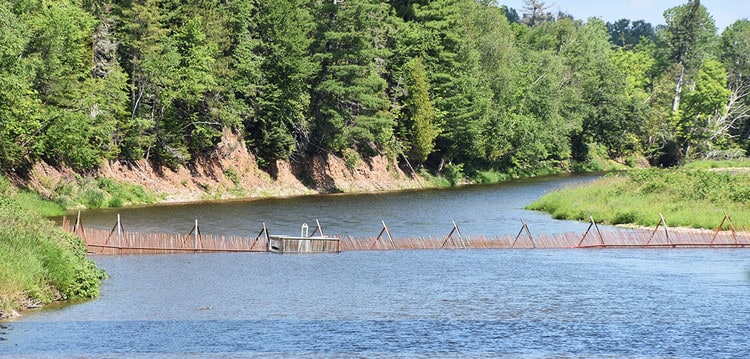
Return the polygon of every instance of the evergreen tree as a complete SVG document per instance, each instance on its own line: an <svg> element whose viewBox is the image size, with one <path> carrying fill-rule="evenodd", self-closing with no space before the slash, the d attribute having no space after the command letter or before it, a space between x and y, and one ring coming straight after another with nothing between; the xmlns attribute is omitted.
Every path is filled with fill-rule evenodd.
<svg viewBox="0 0 750 359"><path fill-rule="evenodd" d="M403 119L403 135L408 143L407 148L408 157L413 161L423 163L432 152L434 148L434 140L440 132L435 123L437 114L429 93L430 87L422 59L418 57L406 63L404 78L406 95L404 100Z"/></svg>
<svg viewBox="0 0 750 359"><path fill-rule="evenodd" d="M655 38L655 31L653 26L643 20L632 21L628 19L621 19L613 23L608 23L606 24L611 43L620 47L632 47L638 45L643 38L652 42Z"/></svg>
<svg viewBox="0 0 750 359"><path fill-rule="evenodd" d="M439 116L437 121L442 131L435 143L440 155L440 163L475 163L484 159L484 146L486 139L482 134L489 118L492 96L486 82L476 75L480 72L480 52L472 34L473 29L468 24L472 13L477 5L473 2L457 0L440 0L419 6L415 4L415 20L421 27L420 36L402 44L405 48L410 49L411 55L422 57L428 70L428 75Z"/></svg>
<svg viewBox="0 0 750 359"><path fill-rule="evenodd" d="M394 116L390 110L390 102L386 95L387 83L383 76L389 52L387 46L394 29L389 20L391 8L388 4L372 0L348 0L343 2L323 4L318 7L319 33L314 45L315 57L321 64L314 85L311 107L314 122L311 139L319 150L340 152L347 148L352 148L363 154L375 154L382 149L391 138L394 125Z"/></svg>
<svg viewBox="0 0 750 359"><path fill-rule="evenodd" d="M37 110L43 120L35 150L40 157L51 163L71 166L75 168L86 169L94 167L104 159L113 158L117 155L117 150L112 141L116 126L116 119L112 114L106 115L107 97L96 99L97 80L94 80L91 43L96 22L95 18L73 3L66 1L60 1L52 6L41 6L32 9L27 18L32 38L25 51L35 64L34 88L39 95L42 105Z"/></svg>
<svg viewBox="0 0 750 359"><path fill-rule="evenodd" d="M135 160L143 158L151 159L151 151L157 146L158 120L163 114L165 106L161 96L161 84L169 82L169 77L174 71L177 60L175 54L165 45L168 32L162 25L163 17L156 0L133 0L121 2L115 11L118 17L118 32L122 40L119 50L119 56L123 67L128 75L130 92L129 101L129 117L120 125L123 136L120 146L124 159Z"/></svg>
<svg viewBox="0 0 750 359"><path fill-rule="evenodd" d="M252 51L258 61L258 90L253 99L254 115L245 123L252 149L266 163L271 164L277 159L287 159L296 151L304 151L307 144L309 133L308 112L310 104L310 81L316 67L309 53L315 24L305 0L290 0L276 2L258 2L254 21L256 25L254 45Z"/></svg>

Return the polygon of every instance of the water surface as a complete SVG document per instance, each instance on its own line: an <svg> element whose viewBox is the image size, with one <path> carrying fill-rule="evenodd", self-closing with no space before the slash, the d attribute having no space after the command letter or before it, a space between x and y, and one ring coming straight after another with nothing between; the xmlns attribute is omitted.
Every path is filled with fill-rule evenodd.
<svg viewBox="0 0 750 359"><path fill-rule="evenodd" d="M586 230L587 223L554 220L546 213L525 210L524 207L545 193L564 186L569 186L593 180L600 175L562 175L507 182L501 184L387 193L324 195L222 202L200 203L86 211L81 214L85 225L94 228L112 229L119 212L125 229L146 232L189 233L197 218L202 233L256 236L265 222L272 234L299 234L302 223L307 223L311 230L318 219L326 234L357 237L376 236L382 228L381 220L386 223L394 237L437 235L447 235L453 227L452 220L456 222L464 235L496 235L517 233L521 227L521 220L525 221L533 233L562 233L571 231L582 232Z"/></svg>
<svg viewBox="0 0 750 359"><path fill-rule="evenodd" d="M0 323L0 357L64 357L87 358L114 357L294 357L513 357L750 358L750 251L743 249L514 250L381 251L315 255L280 255L265 253L231 253L158 255L94 256L94 260L112 276L103 283L101 298L79 304L29 313L16 322ZM273 233L298 234L300 223L320 220L327 234L363 236L378 234L383 219L395 236L448 234L455 219L464 234L516 234L523 218L533 233L583 232L588 224L554 220L544 213L525 211L523 207L549 190L596 178L561 176L486 186L380 194L323 196L92 211L82 214L87 227L111 228L117 213L121 213L126 230L188 233L195 219L200 219L202 233L254 235L265 221Z"/></svg>
<svg viewBox="0 0 750 359"><path fill-rule="evenodd" d="M336 255L279 255L260 253L108 256L94 257L113 277L105 282L100 299L59 309L32 313L15 322L3 324L0 356L83 357L182 357L187 356L260 357L436 357L506 357L614 357L735 358L750 357L750 284L746 275L750 267L750 253L746 250L474 250L347 252Z"/></svg>

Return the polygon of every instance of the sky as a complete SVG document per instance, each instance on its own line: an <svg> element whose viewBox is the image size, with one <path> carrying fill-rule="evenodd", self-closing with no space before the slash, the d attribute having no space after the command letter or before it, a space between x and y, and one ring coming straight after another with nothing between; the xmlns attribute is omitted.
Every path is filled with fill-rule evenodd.
<svg viewBox="0 0 750 359"><path fill-rule="evenodd" d="M606 22L612 22L624 18L634 21L643 19L655 26L664 23L663 12L669 8L686 4L688 0L601 0L597 1L587 0L542 0L548 5L552 5L548 11L555 13L562 11L570 14L575 18L584 20L595 16ZM706 7L713 17L719 33L725 28L737 20L744 18L750 19L750 0L702 0L701 4ZM498 0L498 3L516 9L521 17L524 4L524 0Z"/></svg>

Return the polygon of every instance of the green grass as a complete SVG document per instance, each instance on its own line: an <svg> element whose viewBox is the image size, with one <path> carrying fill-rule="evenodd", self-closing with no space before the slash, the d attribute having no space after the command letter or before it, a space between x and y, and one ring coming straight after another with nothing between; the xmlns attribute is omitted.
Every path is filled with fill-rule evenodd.
<svg viewBox="0 0 750 359"><path fill-rule="evenodd" d="M43 219L42 215L50 216L63 214L64 209L60 204L44 200L39 195L19 190L10 184L6 178L0 176L0 317L21 309L30 303L37 304L45 304L57 300L98 297L100 283L104 276L104 272L98 269L92 261L86 258L85 244L78 238L66 233L47 220Z"/></svg>
<svg viewBox="0 0 750 359"><path fill-rule="evenodd" d="M746 159L724 160L700 160L687 163L682 168L689 169L707 169L730 168L750 168L750 159L744 158Z"/></svg>
<svg viewBox="0 0 750 359"><path fill-rule="evenodd" d="M547 194L526 208L549 212L554 217L560 219L587 220L591 214L596 221L611 224L631 224L645 226L654 226L660 221L659 214L663 214L669 226L714 229L721 223L725 212L731 217L736 228L745 228L750 222L750 174L683 169L675 170L648 169L631 171L625 174L607 176L590 184L564 189Z"/></svg>
<svg viewBox="0 0 750 359"><path fill-rule="evenodd" d="M8 196L3 196L0 200L0 263L0 317L21 309L29 303L44 304L57 300L84 298L92 298L98 296L100 283L105 274L90 260L86 258L86 248L80 239L62 231L51 222L43 219Z"/></svg>
<svg viewBox="0 0 750 359"><path fill-rule="evenodd" d="M48 198L44 198L38 194L17 188L5 177L0 176L0 193L5 197L11 198L22 208L28 210L44 217L60 216L65 214L66 209L73 208L117 208L129 205L152 204L158 202L161 198L158 194L146 190L140 186L116 181L111 179L103 178L98 179L79 177L75 181L59 183L55 188L46 188L49 193Z"/></svg>
<svg viewBox="0 0 750 359"><path fill-rule="evenodd" d="M56 202L45 200L38 194L24 191L19 191L11 197L18 203L18 205L24 209L37 214L43 217L61 216L65 214L65 208L60 204Z"/></svg>
<svg viewBox="0 0 750 359"><path fill-rule="evenodd" d="M74 208L78 207L93 208L117 208L130 205L151 204L158 202L160 198L157 194L147 191L141 186L120 182L106 178L99 178L99 179L79 177L75 182L69 182L60 184L52 190L51 201L59 204L64 208Z"/></svg>

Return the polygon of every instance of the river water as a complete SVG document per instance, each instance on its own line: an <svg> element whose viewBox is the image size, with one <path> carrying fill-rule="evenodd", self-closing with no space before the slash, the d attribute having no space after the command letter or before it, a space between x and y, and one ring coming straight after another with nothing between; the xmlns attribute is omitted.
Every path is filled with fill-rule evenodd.
<svg viewBox="0 0 750 359"><path fill-rule="evenodd" d="M99 256L91 257L112 276L103 285L100 299L28 313L18 321L0 323L0 357L65 357L88 358L113 357L316 357L473 357L750 358L750 251L743 249L666 249L372 251L314 255L283 255L259 253ZM490 217L510 213L510 218L488 222L483 226L471 217L472 210L450 210L443 206L433 217L415 212L415 204L401 204L396 215L383 210L391 195L366 196L374 205L361 205L355 196L317 197L290 200L325 210L311 213L339 231L358 230L370 224L353 225L337 219L345 213L360 218L378 217L335 208L336 199L383 216L399 231L435 229L433 223L453 218L475 233L507 232L499 223L507 219L509 231L517 231L518 218L525 218L531 227L552 229L580 225L556 221L521 210L525 203L509 201L524 192L534 195L575 180L568 178L467 190L404 194L406 198L427 197L458 206L463 196L472 208L491 208ZM278 227L298 225L283 218L244 213L236 217L266 221ZM161 207L183 218L195 217L201 206ZM134 225L147 228L154 215L136 216L143 209L126 212ZM262 201L285 210L294 207L283 201ZM247 230L239 226L226 232ZM426 210L437 208L431 201ZM243 209L242 203L228 203Z"/></svg>
<svg viewBox="0 0 750 359"><path fill-rule="evenodd" d="M352 236L357 237L377 236L384 221L394 237L437 235L447 235L453 227L452 221L456 222L463 234L470 235L516 234L522 226L521 220L527 223L532 233L546 233L583 232L588 227L586 223L555 220L545 213L525 210L525 206L547 192L560 187L569 186L595 179L599 175L565 175L535 178L492 185L367 194L315 195L280 199L276 198L245 201L232 201L98 210L81 213L85 227L105 229L112 229L119 213L125 230L148 232L189 233L197 219L202 233L210 234L256 236L265 222L271 234L299 235L302 223L307 223L311 232L318 219L326 235Z"/></svg>

